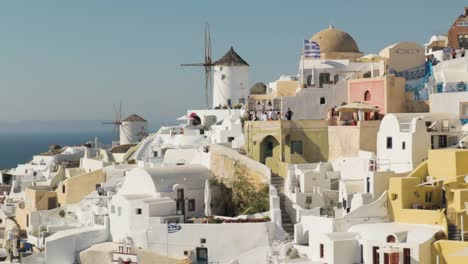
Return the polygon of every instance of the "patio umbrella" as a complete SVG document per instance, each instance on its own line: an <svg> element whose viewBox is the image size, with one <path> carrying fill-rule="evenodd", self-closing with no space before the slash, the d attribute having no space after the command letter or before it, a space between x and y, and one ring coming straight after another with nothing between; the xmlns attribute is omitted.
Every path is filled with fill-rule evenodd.
<svg viewBox="0 0 468 264"><path fill-rule="evenodd" d="M371 77L374 77L374 70L373 63L376 62L383 60L385 58L375 54L369 54L359 58L358 61L363 62L371 62Z"/></svg>
<svg viewBox="0 0 468 264"><path fill-rule="evenodd" d="M341 112L354 112L358 111L367 112L376 112L380 111L380 109L376 107L365 103L359 102L353 102L336 108L336 111Z"/></svg>
<svg viewBox="0 0 468 264"><path fill-rule="evenodd" d="M209 180L206 180L205 183L204 201L205 203L205 216L211 216L211 190Z"/></svg>

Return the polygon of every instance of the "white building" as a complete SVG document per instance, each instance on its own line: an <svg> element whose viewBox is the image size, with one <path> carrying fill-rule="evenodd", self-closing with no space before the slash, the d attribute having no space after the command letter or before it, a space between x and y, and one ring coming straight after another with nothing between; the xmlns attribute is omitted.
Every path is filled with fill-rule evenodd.
<svg viewBox="0 0 468 264"><path fill-rule="evenodd" d="M205 130L182 125L183 126L161 127L158 132L147 137L140 143L139 147L132 156L131 158L136 160L155 165L161 164L163 158L167 149L196 149L204 144L209 143L208 135L205 135Z"/></svg>
<svg viewBox="0 0 468 264"><path fill-rule="evenodd" d="M342 263L344 262L333 262L338 259L329 258L324 261L320 256L325 255L319 253L325 250L317 245L330 234L330 239L333 236L340 238L339 233L348 232L351 227L365 223L382 223L389 222L387 206L387 193L385 192L375 201L369 204L362 206L350 213L340 217L326 217L311 215L304 215L300 217L300 222L295 225L294 247L302 258L314 261L323 261L323 263ZM349 262L344 263L356 263L359 261L354 261L353 255L358 254L359 249L354 252L348 252L352 250L346 249L346 253L350 253L349 258L347 254L344 254ZM348 240L350 235L348 234L343 237ZM337 255L331 252L332 256Z"/></svg>
<svg viewBox="0 0 468 264"><path fill-rule="evenodd" d="M299 86L295 96L286 96L282 97L281 112L286 113L289 107L294 112L293 119L326 119L329 111L334 107L348 102L348 87L347 80L365 76L371 77L371 69L375 70L373 76L379 76L384 73L382 72L383 63L373 63L357 62L357 59L363 55L359 50L358 46L354 39L347 33L336 29L330 26L330 28L320 31L310 39L319 45L320 49L320 58L304 58L304 55L299 62Z"/></svg>
<svg viewBox="0 0 468 264"><path fill-rule="evenodd" d="M403 113L399 114L387 114L382 121L377 136L377 168L382 171L389 170L399 173L411 171L422 162L427 159L427 154L429 149L447 148L458 144L461 134L461 123L457 116L453 114L431 113Z"/></svg>
<svg viewBox="0 0 468 264"><path fill-rule="evenodd" d="M213 99L213 107L234 106L240 104L245 104L249 94L249 64L236 53L232 47L224 56L214 63L215 67L214 66Z"/></svg>
<svg viewBox="0 0 468 264"><path fill-rule="evenodd" d="M244 141L243 128L241 120L240 112L238 111L224 119L211 126L210 132L211 142L213 144L227 144L233 148L242 148L244 145Z"/></svg>
<svg viewBox="0 0 468 264"><path fill-rule="evenodd" d="M326 119L329 111L334 107L339 106L343 103L348 101L348 88L347 80L356 78L370 71L371 67L370 63L351 62L350 60L319 60L307 59L300 63L300 70L304 74L306 88L299 89L295 96L286 96L282 97L281 112L286 113L289 107L294 113L293 120L308 119ZM377 68L377 62L375 67Z"/></svg>
<svg viewBox="0 0 468 264"><path fill-rule="evenodd" d="M440 62L435 66L433 68L433 75L432 90L429 98L430 108L430 112L443 112L455 114L460 118L463 123L468 123L468 57L464 57Z"/></svg>
<svg viewBox="0 0 468 264"><path fill-rule="evenodd" d="M213 176L211 172L205 167L201 165L187 165L183 166L160 168L138 168L128 172L119 191L112 198L109 205L111 229L111 233L114 240L123 239L133 233L150 228L152 224L176 223L183 222L192 216L204 216L204 198L205 182Z"/></svg>
<svg viewBox="0 0 468 264"><path fill-rule="evenodd" d="M426 57L430 58L432 57L437 61L441 62L442 61L451 59L451 48L447 49L448 38L444 35L432 35L428 43L424 44Z"/></svg>
<svg viewBox="0 0 468 264"><path fill-rule="evenodd" d="M313 248L311 257L311 260L323 261L325 263L343 264L364 263L382 264L385 263L400 263L404 264L419 263L431 263L431 248L436 233L443 231L440 226L423 225L392 223L376 223L374 224L362 224L353 226L345 232L333 232L320 234L311 238L309 246Z"/></svg>
<svg viewBox="0 0 468 264"><path fill-rule="evenodd" d="M330 215L334 216L334 207L338 201L339 172L334 171L330 163L315 163L311 164L296 164L291 166L288 171L288 178L285 183L286 209L291 218L294 223L299 222L302 215Z"/></svg>

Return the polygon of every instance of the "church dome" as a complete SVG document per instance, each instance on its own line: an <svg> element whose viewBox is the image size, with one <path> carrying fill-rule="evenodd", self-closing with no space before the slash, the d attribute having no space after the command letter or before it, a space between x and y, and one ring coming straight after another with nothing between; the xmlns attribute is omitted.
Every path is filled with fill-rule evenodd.
<svg viewBox="0 0 468 264"><path fill-rule="evenodd" d="M358 46L354 39L347 33L343 31L334 28L331 25L329 28L321 31L316 34L310 39L318 44L321 52L327 53L332 52L359 52Z"/></svg>

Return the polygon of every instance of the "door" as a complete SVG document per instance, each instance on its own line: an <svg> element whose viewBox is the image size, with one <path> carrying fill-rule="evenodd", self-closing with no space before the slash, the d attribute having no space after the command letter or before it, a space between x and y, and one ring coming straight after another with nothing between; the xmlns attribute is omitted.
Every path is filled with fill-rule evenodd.
<svg viewBox="0 0 468 264"><path fill-rule="evenodd" d="M399 253L385 253L384 256L384 264L399 264Z"/></svg>
<svg viewBox="0 0 468 264"><path fill-rule="evenodd" d="M390 264L399 264L399 253L393 253L391 254L390 255Z"/></svg>
<svg viewBox="0 0 468 264"><path fill-rule="evenodd" d="M49 197L48 200L48 210L53 209L57 207L57 198L55 197Z"/></svg>
<svg viewBox="0 0 468 264"><path fill-rule="evenodd" d="M373 264L380 264L380 258L378 250L379 250L379 247L373 247Z"/></svg>
<svg viewBox="0 0 468 264"><path fill-rule="evenodd" d="M197 247L196 250L196 263L201 264L208 264L208 249L204 247Z"/></svg>
<svg viewBox="0 0 468 264"><path fill-rule="evenodd" d="M183 215L184 217L184 222L185 220L185 204L184 189L177 189L177 200L176 204L177 208L177 213L179 213Z"/></svg>

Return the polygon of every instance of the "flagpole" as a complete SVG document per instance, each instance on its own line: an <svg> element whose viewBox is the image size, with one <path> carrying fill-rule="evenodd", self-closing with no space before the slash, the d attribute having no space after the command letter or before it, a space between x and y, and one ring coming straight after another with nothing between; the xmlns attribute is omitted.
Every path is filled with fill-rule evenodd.
<svg viewBox="0 0 468 264"><path fill-rule="evenodd" d="M301 89L304 85L304 62L305 52L305 48L303 45L302 54L302 62L301 77ZM305 43L304 44L305 46Z"/></svg>

